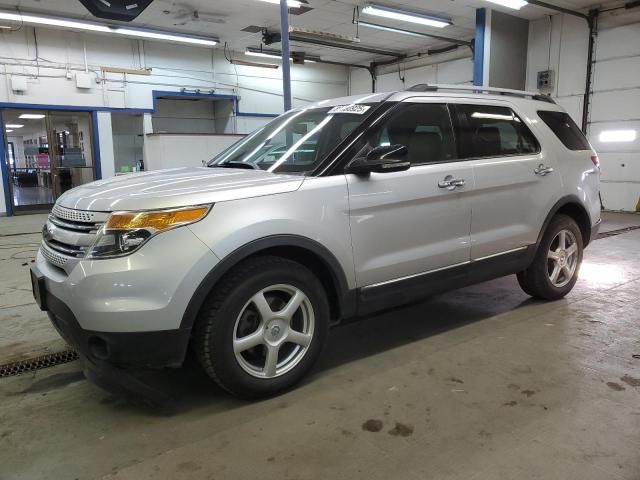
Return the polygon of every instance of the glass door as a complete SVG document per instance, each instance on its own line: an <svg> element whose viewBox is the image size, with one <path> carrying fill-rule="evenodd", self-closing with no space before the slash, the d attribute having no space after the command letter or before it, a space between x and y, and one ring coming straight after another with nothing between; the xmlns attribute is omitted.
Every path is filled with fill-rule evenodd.
<svg viewBox="0 0 640 480"><path fill-rule="evenodd" d="M92 145L91 116L89 112L64 112L8 109L1 112L5 131L5 148L7 169L13 210L16 214L50 210L54 202L64 191L95 179L95 170Z"/></svg>
<svg viewBox="0 0 640 480"><path fill-rule="evenodd" d="M77 186L93 181L95 177L95 171L92 146L91 123L91 116L89 112L48 112L48 128L50 143L50 150L53 194L56 199L66 191Z"/></svg>

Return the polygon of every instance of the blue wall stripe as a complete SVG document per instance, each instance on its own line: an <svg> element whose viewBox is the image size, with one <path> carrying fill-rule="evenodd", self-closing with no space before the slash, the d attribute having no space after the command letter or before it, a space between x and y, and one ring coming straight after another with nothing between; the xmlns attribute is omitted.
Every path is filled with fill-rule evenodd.
<svg viewBox="0 0 640 480"><path fill-rule="evenodd" d="M4 199L6 208L6 212L7 216L11 216L13 214L12 210L10 194L9 175L8 175L5 152L5 135L4 137L5 130L2 116L0 114L0 172L2 177L2 181L4 189Z"/></svg>
<svg viewBox="0 0 640 480"><path fill-rule="evenodd" d="M486 8L480 8L476 10L476 23L474 47L473 81L474 85L478 86L482 86L483 82L484 54L486 19Z"/></svg>

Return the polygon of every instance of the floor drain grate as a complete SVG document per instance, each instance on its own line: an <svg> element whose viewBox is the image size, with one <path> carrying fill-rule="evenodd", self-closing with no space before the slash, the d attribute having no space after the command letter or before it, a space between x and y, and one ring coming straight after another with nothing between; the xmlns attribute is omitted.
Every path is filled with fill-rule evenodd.
<svg viewBox="0 0 640 480"><path fill-rule="evenodd" d="M635 230L640 229L640 225L636 225L638 226L631 226L619 229L606 232L603 232L599 233L597 239L605 238L618 235L629 232Z"/></svg>
<svg viewBox="0 0 640 480"><path fill-rule="evenodd" d="M38 370L70 362L78 359L78 354L73 350L68 349L63 351L45 355L21 361L0 365L0 378L19 375L32 371Z"/></svg>

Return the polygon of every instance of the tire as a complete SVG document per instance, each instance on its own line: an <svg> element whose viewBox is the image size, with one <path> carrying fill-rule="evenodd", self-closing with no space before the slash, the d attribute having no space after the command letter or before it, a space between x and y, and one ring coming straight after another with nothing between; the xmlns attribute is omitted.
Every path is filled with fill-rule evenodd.
<svg viewBox="0 0 640 480"><path fill-rule="evenodd" d="M557 300L562 298L570 292L576 283L583 256L583 241L580 229L573 219L563 214L558 214L552 218L544 234L532 263L527 269L517 274L518 281L523 291L534 298L546 300ZM562 245L564 235L564 249Z"/></svg>
<svg viewBox="0 0 640 480"><path fill-rule="evenodd" d="M255 398L271 396L290 388L302 379L318 358L326 341L329 327L329 306L326 293L321 283L308 268L298 263L284 258L272 256L259 256L244 261L225 276L208 297L196 320L192 337L192 345L205 372L223 388L234 395L246 398Z"/></svg>

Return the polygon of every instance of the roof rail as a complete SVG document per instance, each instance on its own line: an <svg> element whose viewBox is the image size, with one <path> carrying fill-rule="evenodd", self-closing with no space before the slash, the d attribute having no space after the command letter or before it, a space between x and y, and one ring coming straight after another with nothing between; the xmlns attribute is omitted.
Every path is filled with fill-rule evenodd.
<svg viewBox="0 0 640 480"><path fill-rule="evenodd" d="M455 90L476 93L487 93L501 95L522 97L524 98L528 97L534 100L542 101L555 104L555 101L549 96L540 94L536 92L523 91L510 89L469 85L443 84L416 84L406 90L407 91L418 92L435 92L443 90Z"/></svg>

